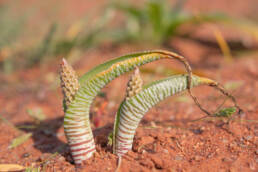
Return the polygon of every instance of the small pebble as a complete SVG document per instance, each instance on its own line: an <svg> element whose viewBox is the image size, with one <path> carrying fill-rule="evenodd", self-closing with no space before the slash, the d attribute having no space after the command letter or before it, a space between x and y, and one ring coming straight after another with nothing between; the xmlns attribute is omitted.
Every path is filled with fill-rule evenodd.
<svg viewBox="0 0 258 172"><path fill-rule="evenodd" d="M169 127L168 127L167 126L166 131L169 131L173 128Z"/></svg>
<svg viewBox="0 0 258 172"><path fill-rule="evenodd" d="M255 170L255 164L252 160L250 163L249 161L249 167L251 170Z"/></svg>
<svg viewBox="0 0 258 172"><path fill-rule="evenodd" d="M170 120L174 120L175 118L174 114L173 116L172 114L170 117Z"/></svg>
<svg viewBox="0 0 258 172"><path fill-rule="evenodd" d="M204 131L206 129L203 125L200 129L202 131Z"/></svg>
<svg viewBox="0 0 258 172"><path fill-rule="evenodd" d="M233 162L233 160L231 158L227 157L221 159L223 160L221 161L226 162Z"/></svg>
<svg viewBox="0 0 258 172"><path fill-rule="evenodd" d="M194 157L194 160L199 161L203 158L202 157L198 155Z"/></svg>
<svg viewBox="0 0 258 172"><path fill-rule="evenodd" d="M167 149L162 150L165 152L163 153L169 153Z"/></svg>
<svg viewBox="0 0 258 172"><path fill-rule="evenodd" d="M24 158L31 156L30 155L30 153L25 153L21 156Z"/></svg>
<svg viewBox="0 0 258 172"><path fill-rule="evenodd" d="M249 141L250 140L254 137L250 135L249 136L245 136L245 139Z"/></svg>
<svg viewBox="0 0 258 172"><path fill-rule="evenodd" d="M60 161L65 161L65 158L62 156L61 156L57 159Z"/></svg>
<svg viewBox="0 0 258 172"><path fill-rule="evenodd" d="M175 158L175 160L179 161L183 160L183 157L179 155L176 155Z"/></svg>
<svg viewBox="0 0 258 172"><path fill-rule="evenodd" d="M244 144L243 144L238 145L242 148L247 148L248 146Z"/></svg>
<svg viewBox="0 0 258 172"><path fill-rule="evenodd" d="M202 134L203 133L203 129L202 131L199 127L199 129L194 129L192 130L194 134Z"/></svg>
<svg viewBox="0 0 258 172"><path fill-rule="evenodd" d="M224 143L228 143L228 140L227 139L223 139L222 142Z"/></svg>

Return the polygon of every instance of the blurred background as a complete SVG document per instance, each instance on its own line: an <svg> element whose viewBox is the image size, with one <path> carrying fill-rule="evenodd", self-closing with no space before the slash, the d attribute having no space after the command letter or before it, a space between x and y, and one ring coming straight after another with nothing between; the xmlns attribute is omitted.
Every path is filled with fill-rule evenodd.
<svg viewBox="0 0 258 172"><path fill-rule="evenodd" d="M244 2L240 0L233 0L210 2L203 0L175 0L131 1L127 0L117 1L109 1L101 0L97 2L85 1L79 0L75 2L65 1L34 1L26 0L8 1L2 0L0 6L0 22L1 26L0 35L0 56L1 74L7 75L36 66L40 68L41 66L52 62L64 57L73 63L85 58L86 54L94 50L108 50L126 45L134 47L145 48L164 48L180 52L177 41L186 40L204 46L219 47L226 58L236 58L241 56L247 50L255 50L257 46L258 33L257 28L257 6L258 2L255 0L248 0Z"/></svg>
<svg viewBox="0 0 258 172"><path fill-rule="evenodd" d="M238 97L247 97L241 100L243 107L254 112L257 108L256 95L250 96L257 88L258 24L258 0L218 0L214 1L200 0L99 0L92 1L82 0L71 1L67 0L0 0L0 117L0 124L16 127L22 124L26 128L36 126L40 123L47 124L51 123L55 128L49 132L63 131L60 127L62 123L62 95L59 86L58 70L60 61L63 57L73 66L80 76L91 68L109 59L133 52L154 49L164 49L176 52L186 57L192 66L194 74L211 77L223 83L228 90L235 91ZM100 100L96 100L93 110L93 114L104 109L116 108L124 95L117 95L117 90L124 90L129 75L125 75L107 87L108 93L104 89ZM180 64L167 64L167 62L156 62L140 69L147 83L155 76L162 77L173 74L185 72ZM19 136L15 131L8 131L12 133L8 137L4 132L2 138L9 141L3 141L2 150L6 150L14 136ZM106 125L106 121L101 121L96 117L93 124L97 127ZM189 98L180 97L175 101L182 102L188 102ZM55 152L54 148L41 148ZM41 129L31 132L42 133ZM65 141L64 136L60 134L60 139ZM191 116L189 112L185 117ZM108 99L109 103L103 104ZM106 120L112 122L112 118ZM37 142L37 135L36 138L33 143ZM16 158L12 157L11 162Z"/></svg>

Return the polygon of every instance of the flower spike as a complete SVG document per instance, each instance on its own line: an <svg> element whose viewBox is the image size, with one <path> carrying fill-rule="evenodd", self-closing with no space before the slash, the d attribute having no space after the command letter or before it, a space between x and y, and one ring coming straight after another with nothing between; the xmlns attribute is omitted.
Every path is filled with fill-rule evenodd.
<svg viewBox="0 0 258 172"><path fill-rule="evenodd" d="M72 101L73 101L74 97L80 86L79 83L78 78L75 71L73 69L67 62L63 57L61 64L60 63L60 68L59 75L60 73L61 86L64 97L64 102L65 106L69 106Z"/></svg>
<svg viewBox="0 0 258 172"><path fill-rule="evenodd" d="M126 99L127 99L137 94L142 88L143 81L142 80L140 74L139 68L137 67L134 72L129 81L127 85L126 92Z"/></svg>

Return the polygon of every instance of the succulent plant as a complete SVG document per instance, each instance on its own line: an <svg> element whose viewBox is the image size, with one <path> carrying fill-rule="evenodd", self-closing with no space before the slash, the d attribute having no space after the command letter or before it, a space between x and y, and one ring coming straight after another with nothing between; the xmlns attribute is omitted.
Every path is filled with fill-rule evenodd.
<svg viewBox="0 0 258 172"><path fill-rule="evenodd" d="M240 110L236 103L235 98L228 93L217 83L209 79L196 76L192 76L191 68L185 58L177 54L171 52L159 50L130 54L120 57L99 65L88 72L78 79L72 67L64 60L62 62L60 72L61 85L64 96L64 110L65 114L64 121L64 129L70 148L73 159L76 164L80 164L85 160L91 157L96 150L89 117L90 109L91 104L102 88L115 78L131 70L136 69L130 80L126 92L126 96L117 113L115 121L113 136L113 147L114 153L120 157L129 150L131 149L133 139L135 131L142 117L149 109L160 101L181 91L188 90L191 96L200 109L210 116L211 114L202 107L195 96L191 92L190 88L196 86L203 84L207 84L216 88L224 94L232 99L236 107ZM159 60L161 59L174 59L178 60L184 64L188 73L187 75L179 75L154 82L146 86L142 87L142 81L137 67L153 61Z"/></svg>
<svg viewBox="0 0 258 172"><path fill-rule="evenodd" d="M79 83L74 85L70 83L70 78L76 82L76 77L71 75L73 72L69 71L66 75L61 72L62 87L63 89L65 102L64 107L65 113L64 122L64 126L65 132L72 155L73 158L76 164L80 164L84 160L89 159L96 150L90 123L89 117L90 107L94 99L103 87L111 81L117 77L128 71L132 70L138 66L140 66L150 62L162 59L174 59L178 60L184 64L186 68L189 75L188 83L192 82L191 81L191 69L188 63L185 58L175 53L170 52L161 50L156 50L152 51L149 51L131 54L127 55L111 60L96 67L85 74L79 79ZM65 71L69 68L63 60L63 65L61 65L61 71ZM69 76L67 80L65 80L66 76Z"/></svg>

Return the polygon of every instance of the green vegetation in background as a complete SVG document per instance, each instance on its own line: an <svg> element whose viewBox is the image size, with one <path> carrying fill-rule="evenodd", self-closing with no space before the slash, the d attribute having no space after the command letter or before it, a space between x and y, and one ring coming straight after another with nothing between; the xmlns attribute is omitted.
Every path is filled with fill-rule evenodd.
<svg viewBox="0 0 258 172"><path fill-rule="evenodd" d="M109 9L105 9L102 15L97 19L96 23L92 26L88 20L84 20L83 22L75 22L71 27L68 32L70 32L65 36L56 41L53 54L56 55L67 55L74 49L78 49L82 51L88 49L88 48L100 45L104 40L105 27L106 27L113 16L113 12Z"/></svg>
<svg viewBox="0 0 258 172"><path fill-rule="evenodd" d="M11 50L9 50L16 46L14 45L17 38L21 32L23 28L24 22L24 18L22 17L17 18L14 16L9 15L8 7L6 6L0 6L0 54L0 65L2 69L5 73L11 73L14 67L13 66L13 59L11 56Z"/></svg>
<svg viewBox="0 0 258 172"><path fill-rule="evenodd" d="M62 56L69 58L70 53L75 50L82 52L91 47L98 46L103 39L100 36L100 32L103 32L105 26L109 19L112 15L109 10L107 13L104 9L104 14L98 19L92 27L90 22L84 18L73 22L70 27L66 33L60 29L63 25L60 23L54 22L48 27L48 29L43 36L39 35L42 39L31 45L26 45L24 38L22 38L23 34L31 32L30 30L25 30L26 26L29 24L26 20L25 15L18 18L9 10L8 2L5 6L0 6L0 72L7 74L11 74L14 70L32 67L39 64L47 62L52 59ZM74 26L80 23L80 27Z"/></svg>
<svg viewBox="0 0 258 172"><path fill-rule="evenodd" d="M158 46L169 46L169 41L175 37L191 38L192 27L203 23L210 22L222 24L245 32L252 36L258 40L258 28L256 23L242 19L236 19L221 13L192 14L183 9L186 0L178 0L173 7L165 0L149 0L140 6L135 6L126 1L118 1L110 3L107 7L104 7L100 16L93 22L84 18L74 21L67 30L62 30L63 26L62 23L52 23L45 32L45 35L41 36L41 40L28 46L22 35L31 31L26 29L25 20L27 17L21 15L18 17L10 13L8 4L0 7L0 71L8 74L17 69L21 69L27 67L32 67L38 64L46 63L50 60L61 57L71 58L72 61L80 56L81 53L93 47L98 47L107 41L112 45L117 45L121 43L143 43L152 44ZM222 49L225 57L230 57L231 53L235 56L235 52L244 51L238 48L232 51L232 44L227 40L223 40L228 45L228 49ZM118 21L113 24L115 12L120 12L124 16L122 25L116 25L120 23ZM218 46L216 41L212 43ZM34 15L30 13L29 15Z"/></svg>
<svg viewBox="0 0 258 172"><path fill-rule="evenodd" d="M55 34L57 30L57 24L55 23L53 23L50 27L47 33L40 44L39 44L29 56L28 62L27 65L29 66L33 66L31 65L37 64L42 61L44 57L46 57L50 50L53 45L53 39Z"/></svg>
<svg viewBox="0 0 258 172"><path fill-rule="evenodd" d="M124 41L143 42L147 41L152 43L157 44L165 45L173 36L177 36L181 34L187 34L185 33L180 33L181 26L188 24L192 25L207 22L215 22L225 20L224 14L218 13L202 14L194 15L182 9L186 1L187 0L178 0L175 5L171 8L168 1L160 0L148 0L144 5L140 7L136 7L130 4L126 3L113 3L112 7L116 10L120 11L127 17L126 20L125 26L114 31L113 35L120 41Z"/></svg>
<svg viewBox="0 0 258 172"><path fill-rule="evenodd" d="M177 0L174 6L170 5L169 1L163 0L146 0L144 4L136 6L126 1L117 1L110 6L115 10L122 13L125 18L124 23L118 27L112 28L111 32L107 32L111 38L111 42L118 44L125 42L143 44L141 43L152 44L158 46L171 47L170 41L175 37L180 37L186 39L190 39L206 46L220 48L226 62L232 61L234 57L238 57L241 52L248 52L257 53L257 45L254 40L258 41L258 25L253 21L242 18L235 18L221 12L207 13L201 13L193 14L187 11L183 8L187 0ZM210 23L222 25L235 31L239 31L246 34L241 35L235 40L228 40L224 38L218 29L214 33L214 40L199 38L192 36L195 27L205 23Z"/></svg>
<svg viewBox="0 0 258 172"><path fill-rule="evenodd" d="M21 19L16 19L10 16L11 17L6 16L8 15L8 10L6 6L0 6L0 23L1 27L0 28L0 48L2 48L5 46L13 43L21 31L22 28L21 27L23 23L22 17Z"/></svg>
<svg viewBox="0 0 258 172"><path fill-rule="evenodd" d="M32 135L32 133L27 133L25 134L24 134L13 139L11 143L8 148L11 149L16 147L22 144L28 140Z"/></svg>

